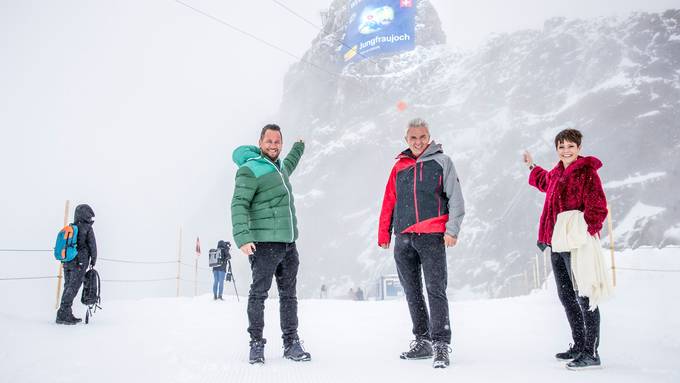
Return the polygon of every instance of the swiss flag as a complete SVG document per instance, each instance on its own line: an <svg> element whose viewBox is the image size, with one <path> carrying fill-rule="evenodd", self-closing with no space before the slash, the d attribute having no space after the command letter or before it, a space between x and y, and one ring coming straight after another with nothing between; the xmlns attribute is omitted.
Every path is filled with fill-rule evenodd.
<svg viewBox="0 0 680 383"><path fill-rule="evenodd" d="M400 0L400 8L409 8L413 6L413 1L411 0Z"/></svg>

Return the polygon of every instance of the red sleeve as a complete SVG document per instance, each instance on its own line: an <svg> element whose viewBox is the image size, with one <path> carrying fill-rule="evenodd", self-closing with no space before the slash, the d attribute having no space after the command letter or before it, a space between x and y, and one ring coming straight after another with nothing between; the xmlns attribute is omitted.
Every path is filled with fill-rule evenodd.
<svg viewBox="0 0 680 383"><path fill-rule="evenodd" d="M535 166L530 173L529 178L529 185L536 187L540 191L545 193L547 189L549 181L549 172L539 166Z"/></svg>
<svg viewBox="0 0 680 383"><path fill-rule="evenodd" d="M388 244L391 242L392 226L392 220L393 212L396 201L396 170L397 166L395 165L391 172L385 189L379 221L378 240L378 245Z"/></svg>
<svg viewBox="0 0 680 383"><path fill-rule="evenodd" d="M592 169L586 176L584 187L584 218L587 224L589 234L594 235L600 232L608 213L606 197L598 174L596 170Z"/></svg>

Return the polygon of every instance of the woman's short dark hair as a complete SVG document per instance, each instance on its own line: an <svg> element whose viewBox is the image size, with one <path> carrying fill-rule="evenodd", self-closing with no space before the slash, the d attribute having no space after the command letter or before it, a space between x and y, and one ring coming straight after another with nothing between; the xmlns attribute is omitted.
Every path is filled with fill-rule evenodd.
<svg viewBox="0 0 680 383"><path fill-rule="evenodd" d="M265 134L267 130L271 130L279 132L280 135L282 140L282 135L281 130L279 126L275 124L267 124L262 128L260 137L260 141L263 139Z"/></svg>
<svg viewBox="0 0 680 383"><path fill-rule="evenodd" d="M583 135L579 130L575 129L565 129L558 133L555 138L555 147L557 148L560 143L567 141L575 143L580 148Z"/></svg>

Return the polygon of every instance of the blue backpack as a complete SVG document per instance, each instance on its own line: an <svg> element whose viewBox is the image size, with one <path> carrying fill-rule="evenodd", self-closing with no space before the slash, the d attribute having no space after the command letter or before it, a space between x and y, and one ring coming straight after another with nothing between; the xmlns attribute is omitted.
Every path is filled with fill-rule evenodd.
<svg viewBox="0 0 680 383"><path fill-rule="evenodd" d="M63 262L68 262L74 259L77 255L77 243L78 229L77 225L71 224L66 226L58 233L54 250L54 256L56 260Z"/></svg>

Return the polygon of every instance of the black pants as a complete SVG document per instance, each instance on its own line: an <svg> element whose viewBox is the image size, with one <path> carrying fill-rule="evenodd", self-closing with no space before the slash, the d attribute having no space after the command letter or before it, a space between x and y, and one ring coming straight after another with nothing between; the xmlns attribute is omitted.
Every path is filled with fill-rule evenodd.
<svg viewBox="0 0 680 383"><path fill-rule="evenodd" d="M580 297L574 287L572 281L571 263L570 262L571 254L567 252L558 253L554 252L551 255L551 260L557 287L558 296L565 310L568 321L571 328L572 336L574 343L576 349L594 355L597 353L599 342L600 316L599 307L592 311L589 310L589 299L586 297Z"/></svg>
<svg viewBox="0 0 680 383"><path fill-rule="evenodd" d="M408 233L396 235L394 253L399 278L405 292L413 325L413 333L417 339L425 339L449 344L451 340L451 333L448 300L446 295L447 281L447 264L443 234L439 233L425 234ZM429 316L423 293L421 268L424 275L430 311Z"/></svg>
<svg viewBox="0 0 680 383"><path fill-rule="evenodd" d="M64 287L59 310L59 315L72 314L72 304L79 290L82 285L86 268L79 263L77 259L74 259L73 261L65 263L63 266L64 274Z"/></svg>
<svg viewBox="0 0 680 383"><path fill-rule="evenodd" d="M268 296L268 292L271 287L273 277L275 276L279 294L280 319L284 342L287 343L298 338L297 330L298 326L296 288L296 283L299 260L295 243L260 242L255 244L256 248L255 253L249 257L252 273L252 282L249 294L247 311L249 322L248 331L252 340L262 339L264 324L264 302Z"/></svg>

